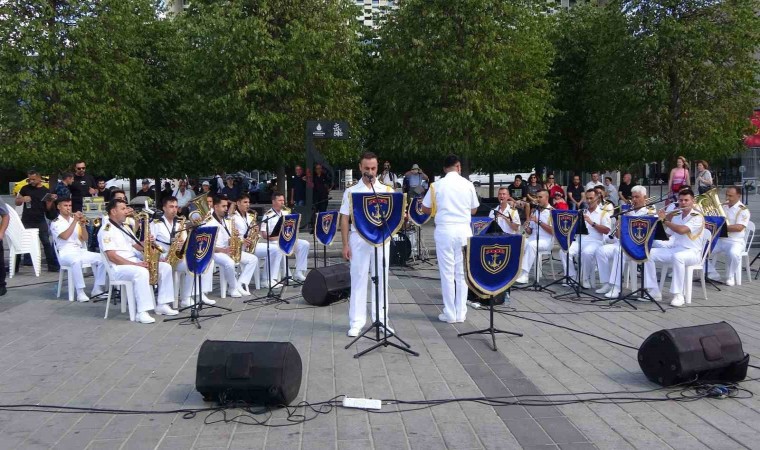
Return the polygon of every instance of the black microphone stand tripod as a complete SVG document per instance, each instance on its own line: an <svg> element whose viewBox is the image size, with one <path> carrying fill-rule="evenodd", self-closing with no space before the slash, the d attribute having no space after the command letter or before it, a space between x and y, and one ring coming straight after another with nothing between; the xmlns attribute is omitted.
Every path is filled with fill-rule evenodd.
<svg viewBox="0 0 760 450"><path fill-rule="evenodd" d="M622 301L635 310L639 309L627 300L633 299L632 295L624 296L622 292L623 280L623 268L624 264L623 257L624 259L622 244L618 236L618 244L619 272L618 276L619 288L617 297L610 302L609 306L611 306L621 301ZM626 211L622 211L616 215L613 215L613 219L617 217L618 223L615 227L619 230L621 229L622 215L628 214L633 210L632 208ZM643 289L637 289L636 293L642 292L642 296L654 301L654 299ZM642 288L645 279L644 277L643 266L642 267ZM615 232L614 232L609 236L614 236ZM616 289L613 285L613 290Z"/></svg>
<svg viewBox="0 0 760 450"><path fill-rule="evenodd" d="M529 290L537 292L545 291L555 295L555 291L547 288L556 283L556 281L545 286L541 285L538 281L539 266L542 262L539 254L540 252L541 215L541 211L547 209L547 207L542 207L537 204L531 204L531 206L535 207L536 217L536 223L537 225L536 230L531 231L536 233L536 257L534 263L534 280L532 284L525 286L514 287L515 290Z"/></svg>
<svg viewBox="0 0 760 450"><path fill-rule="evenodd" d="M283 285L283 280L278 281L275 285L272 285L272 271L271 262L270 243L271 237L268 230L268 225L267 226L267 234L266 238L267 254L267 274L268 290L266 295L243 301L245 303L249 303L264 299L269 299L276 300L272 303L284 303L289 304L289 299L282 298L286 286L288 286L287 281L289 277L287 274L287 256L286 259L286 274ZM275 218L281 219L278 215L274 215L267 218L262 219L262 224L268 224L269 221ZM282 288L279 293L275 293L276 287L282 284Z"/></svg>
<svg viewBox="0 0 760 450"><path fill-rule="evenodd" d="M584 297L589 297L594 301L600 301L604 299L592 294L583 291L583 287L581 282L569 276L569 272L570 266L573 262L570 256L570 246L573 243L569 243L566 255L565 273L563 277L551 283L550 285L564 281L573 291L567 293L558 295L553 298L558 299L567 297L574 299L580 299ZM578 264L577 275L579 280L582 280L583 273L582 270L582 253L583 249L582 242L584 234L588 234L588 230L585 224L585 209L580 209L574 223L572 226L578 228L576 235L578 238Z"/></svg>
<svg viewBox="0 0 760 450"><path fill-rule="evenodd" d="M378 262L378 250L376 246L374 248L374 265L375 273L372 279L375 291L375 321L366 329L345 346L345 350L349 348L355 343L362 338L366 338L377 342L370 347L354 355L354 358L358 358L378 348L390 346L416 356L420 354L412 350L410 345L397 335L394 331L390 331L387 326L387 290L386 253L386 244L384 239L382 245L382 254L383 286L382 290L383 312L383 319L381 322L379 309L380 297L380 286ZM380 214L382 221L382 226L388 234L388 239L392 238L385 214ZM368 174L363 174L369 181L376 201L379 197L374 187L373 181L374 177ZM404 346L399 345L389 340L392 336L399 340ZM373 330L376 332L374 337L367 335ZM362 306L366 308L366 304Z"/></svg>

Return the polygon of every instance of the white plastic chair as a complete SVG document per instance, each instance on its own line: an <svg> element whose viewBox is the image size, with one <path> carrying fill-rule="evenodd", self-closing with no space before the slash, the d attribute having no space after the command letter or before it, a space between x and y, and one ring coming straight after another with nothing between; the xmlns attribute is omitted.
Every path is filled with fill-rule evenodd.
<svg viewBox="0 0 760 450"><path fill-rule="evenodd" d="M543 271L544 257L548 257L548 262L549 260L552 275L553 279L556 279L556 272L554 267L553 248L553 243L551 248L547 251L538 252L536 257L539 258L539 262L538 269L537 278L536 282L538 282L543 275Z"/></svg>
<svg viewBox="0 0 760 450"><path fill-rule="evenodd" d="M102 248L100 252L104 260L104 264L106 268L109 283L108 290L108 294L106 302L106 307L104 319L108 319L108 313L111 302L111 298L114 287L118 286L121 287L121 311L122 313L126 312L126 308L128 305L130 320L135 321L136 311L136 303L134 294L133 283L131 280L116 280L113 268Z"/></svg>
<svg viewBox="0 0 760 450"><path fill-rule="evenodd" d="M7 208L10 217L9 223L6 233L6 238L9 244L9 278L13 278L16 266L16 255L30 254L34 270L36 276L39 277L41 272L41 242L39 236L39 229L33 228L29 229L25 229L18 214L13 208Z"/></svg>
<svg viewBox="0 0 760 450"><path fill-rule="evenodd" d="M75 289L73 289L74 284L71 266L62 264L60 264L59 276L57 290L57 298L60 298L62 288L64 272L67 274L67 283L68 301L74 301L74 297ZM53 237L52 243L57 259L60 263L60 257L56 241ZM91 264L87 263L83 263L81 267L82 271L86 268L91 268Z"/></svg>
<svg viewBox="0 0 760 450"><path fill-rule="evenodd" d="M741 284L742 280L742 271L741 265L744 265L747 273L747 278L748 282L752 281L749 255L749 251L753 243L756 232L756 226L751 220L745 228L745 247L741 257L741 264L737 271L737 284Z"/></svg>
<svg viewBox="0 0 760 450"><path fill-rule="evenodd" d="M700 237L702 247L702 251L700 260L697 264L686 266L684 284L685 282L684 292L685 304L691 303L694 272L699 272L701 285L703 293L704 299L707 300L707 294L705 276L705 263L709 253L712 236L710 230L704 229ZM667 272L673 265L668 263L662 265L660 285L660 292L663 292Z"/></svg>

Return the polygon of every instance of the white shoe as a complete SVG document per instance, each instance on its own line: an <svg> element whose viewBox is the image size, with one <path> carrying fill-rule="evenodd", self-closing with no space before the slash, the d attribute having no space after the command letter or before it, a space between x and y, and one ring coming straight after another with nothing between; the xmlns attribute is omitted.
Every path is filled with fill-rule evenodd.
<svg viewBox="0 0 760 450"><path fill-rule="evenodd" d="M647 290L647 293L656 301L661 301L662 299L662 294L659 290L649 289L651 290Z"/></svg>
<svg viewBox="0 0 760 450"><path fill-rule="evenodd" d="M613 288L605 294L605 297L610 299L615 298L617 298L620 294L620 289L617 289L619 288L613 286Z"/></svg>
<svg viewBox="0 0 760 450"><path fill-rule="evenodd" d="M242 297L242 293L236 288L237 289L234 289L229 292L229 296L233 298L240 298Z"/></svg>
<svg viewBox="0 0 760 450"><path fill-rule="evenodd" d="M438 317L440 321L448 323L456 323L456 320L452 320L448 318L445 314L441 313Z"/></svg>
<svg viewBox="0 0 760 450"><path fill-rule="evenodd" d="M605 283L601 288L596 290L595 293L600 294L605 294L609 292L613 287L613 285L609 283Z"/></svg>
<svg viewBox="0 0 760 450"><path fill-rule="evenodd" d="M583 280L582 285L581 283L582 288L587 289L591 289L591 285L589 281L587 280Z"/></svg>
<svg viewBox="0 0 760 450"><path fill-rule="evenodd" d="M466 302L468 307L475 309L479 309L481 306L481 304L480 303L467 300Z"/></svg>
<svg viewBox="0 0 760 450"><path fill-rule="evenodd" d="M77 301L80 302L86 302L90 301L90 298L83 292L78 292L77 295Z"/></svg>
<svg viewBox="0 0 760 450"><path fill-rule="evenodd" d="M91 292L90 297L92 298L106 293L107 292L105 287L101 286L94 286L92 291Z"/></svg>
<svg viewBox="0 0 760 450"><path fill-rule="evenodd" d="M725 283L728 286L733 286L737 283L735 283L735 278L733 277L728 277Z"/></svg>
<svg viewBox="0 0 760 450"><path fill-rule="evenodd" d="M306 278L302 271L296 271L293 276L293 279L297 281L305 281Z"/></svg>
<svg viewBox="0 0 760 450"><path fill-rule="evenodd" d="M714 281L721 281L721 277L719 273L715 272L716 273L708 273L707 278Z"/></svg>
<svg viewBox="0 0 760 450"><path fill-rule="evenodd" d="M361 330L361 329L357 327L355 328L350 328L347 333L347 336L350 337L357 337L359 334Z"/></svg>
<svg viewBox="0 0 760 450"><path fill-rule="evenodd" d="M191 298L186 298L181 300L180 305L182 307L189 307L193 305L193 299Z"/></svg>
<svg viewBox="0 0 760 450"><path fill-rule="evenodd" d="M201 301L203 304L212 305L216 304L216 301L208 298L207 296L203 295L201 299Z"/></svg>
<svg viewBox="0 0 760 450"><path fill-rule="evenodd" d="M685 304L685 300L682 294L675 294L670 304L671 306L678 307L682 306Z"/></svg>
<svg viewBox="0 0 760 450"><path fill-rule="evenodd" d="M242 292L241 293L247 296L249 296L251 295L249 289L247 285L241 284L240 284L238 289Z"/></svg>
<svg viewBox="0 0 760 450"><path fill-rule="evenodd" d="M519 284L526 284L529 282L529 278L527 273L525 273L520 276L520 278L519 276L515 282Z"/></svg>
<svg viewBox="0 0 760 450"><path fill-rule="evenodd" d="M178 314L178 311L171 308L172 307L168 304L158 304L154 310L156 314L162 315L173 316Z"/></svg>
<svg viewBox="0 0 760 450"><path fill-rule="evenodd" d="M141 323L150 324L155 322L155 319L150 316L147 312L140 312L135 319L135 321Z"/></svg>

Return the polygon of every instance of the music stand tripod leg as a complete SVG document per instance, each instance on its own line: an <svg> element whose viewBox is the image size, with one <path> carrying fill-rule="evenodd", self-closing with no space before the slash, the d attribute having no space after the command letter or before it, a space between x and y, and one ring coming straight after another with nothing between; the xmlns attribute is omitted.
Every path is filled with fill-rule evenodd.
<svg viewBox="0 0 760 450"><path fill-rule="evenodd" d="M495 335L500 333L503 334L507 334L519 337L523 337L522 333L507 331L498 329L494 327L494 296L490 295L489 298L489 327L484 329L461 333L458 334L458 337L461 337L476 334L490 334L492 341L492 350L497 352L497 347L496 342Z"/></svg>

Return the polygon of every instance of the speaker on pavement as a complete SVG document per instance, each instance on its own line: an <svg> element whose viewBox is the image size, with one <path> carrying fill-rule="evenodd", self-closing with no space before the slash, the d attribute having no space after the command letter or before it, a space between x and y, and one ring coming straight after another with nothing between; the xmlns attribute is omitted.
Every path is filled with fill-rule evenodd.
<svg viewBox="0 0 760 450"><path fill-rule="evenodd" d="M267 405L287 405L295 399L299 392L302 375L302 361L296 348L290 342L251 342L206 340L201 346L198 357L196 376L196 389L206 401L217 401L222 404L231 401L242 401L254 404Z"/></svg>
<svg viewBox="0 0 760 450"><path fill-rule="evenodd" d="M314 269L309 272L302 287L302 295L307 303L316 306L326 306L342 298L349 296L351 288L350 271L349 265L344 263Z"/></svg>
<svg viewBox="0 0 760 450"><path fill-rule="evenodd" d="M657 331L648 337L640 347L638 353L638 359L641 369L650 381L666 386L694 380L733 382L743 380L746 376L749 358L743 351L741 341L735 330L726 322Z"/></svg>

